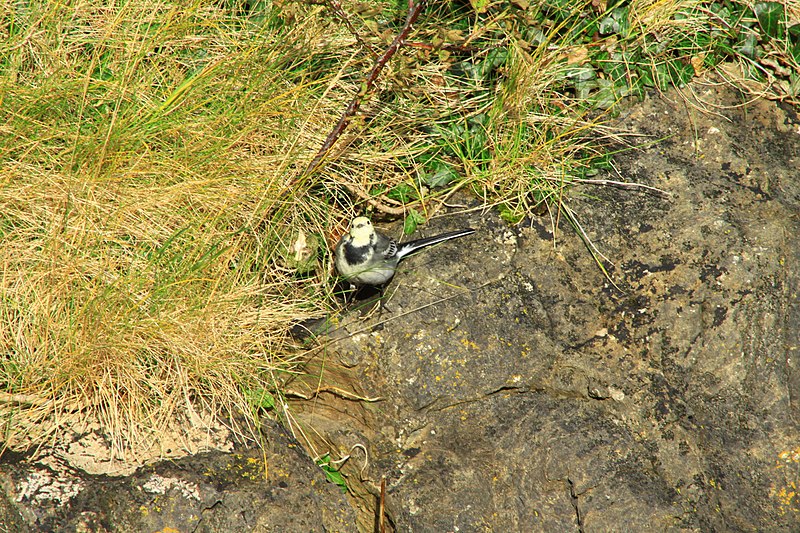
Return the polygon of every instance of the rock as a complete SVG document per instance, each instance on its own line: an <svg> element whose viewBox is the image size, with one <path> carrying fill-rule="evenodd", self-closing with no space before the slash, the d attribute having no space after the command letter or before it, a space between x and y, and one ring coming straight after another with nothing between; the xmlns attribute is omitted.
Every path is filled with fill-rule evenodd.
<svg viewBox="0 0 800 533"><path fill-rule="evenodd" d="M268 423L264 428L265 448L264 452L254 447L242 447L231 453L216 450L140 468L132 475L120 477L87 474L52 456L27 461L18 456L4 458L0 472L5 497L0 500L0 522L7 531L186 531L209 532L252 531L276 532L297 531L356 531L356 513L336 486L326 481L324 473L307 455L299 444L274 425Z"/></svg>
<svg viewBox="0 0 800 533"><path fill-rule="evenodd" d="M703 114L686 105L674 92L633 105L619 125L661 141L619 154L614 165L623 176L608 174L604 179L633 181L665 191L669 197L629 188L583 187L593 198L574 196L570 203L593 242L616 266L608 266L618 291L604 277L580 240L565 223L558 231L555 250L548 218L509 228L493 214L474 214L431 221L430 234L467 225L480 230L455 246L443 245L407 260L387 291L392 296L382 315L348 326L360 334L336 342L332 348L358 363L352 370L365 395L385 398L363 410L351 404L326 434L345 451L356 442L364 443L370 454L369 479L388 478L387 509L398 531L796 530L800 509L796 487L800 479L800 304L797 297L800 286L800 128L796 114L764 100L741 105L731 89L697 85L694 93L716 105L714 114Z"/></svg>

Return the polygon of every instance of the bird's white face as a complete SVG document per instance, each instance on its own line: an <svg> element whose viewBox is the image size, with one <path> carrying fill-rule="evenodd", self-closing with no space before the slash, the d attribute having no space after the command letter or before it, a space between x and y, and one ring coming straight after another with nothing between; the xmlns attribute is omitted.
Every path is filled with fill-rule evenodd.
<svg viewBox="0 0 800 533"><path fill-rule="evenodd" d="M351 239L351 244L357 247L368 245L371 243L372 237L375 232L370 220L365 217L356 217L351 223L350 232L349 232Z"/></svg>

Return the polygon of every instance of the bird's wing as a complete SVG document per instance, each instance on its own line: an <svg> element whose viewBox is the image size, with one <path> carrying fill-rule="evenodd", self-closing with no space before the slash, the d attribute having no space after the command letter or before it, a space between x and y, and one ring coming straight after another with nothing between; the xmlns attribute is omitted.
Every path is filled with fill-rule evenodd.
<svg viewBox="0 0 800 533"><path fill-rule="evenodd" d="M384 259L390 259L394 258L397 254L398 249L398 245L395 239L388 238L378 233L378 240L376 244L376 250L382 250L382 252Z"/></svg>

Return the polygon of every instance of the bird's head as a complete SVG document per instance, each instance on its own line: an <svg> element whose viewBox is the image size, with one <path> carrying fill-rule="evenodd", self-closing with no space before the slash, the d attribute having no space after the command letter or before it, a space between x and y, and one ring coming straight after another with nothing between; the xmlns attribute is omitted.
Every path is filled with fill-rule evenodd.
<svg viewBox="0 0 800 533"><path fill-rule="evenodd" d="M352 220L349 233L351 238L351 242L353 245L358 247L368 245L372 242L375 231L370 220L365 217L358 217Z"/></svg>

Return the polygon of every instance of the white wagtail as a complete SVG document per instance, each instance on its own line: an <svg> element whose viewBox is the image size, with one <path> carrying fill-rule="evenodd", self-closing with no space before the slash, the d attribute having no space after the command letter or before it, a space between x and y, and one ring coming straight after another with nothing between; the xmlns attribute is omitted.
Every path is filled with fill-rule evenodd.
<svg viewBox="0 0 800 533"><path fill-rule="evenodd" d="M388 282L395 273L398 263L405 257L422 248L449 240L472 234L476 231L470 228L444 233L436 236L400 243L376 231L367 217L357 217L351 223L349 232L344 234L335 247L335 265L340 275L353 284L380 286Z"/></svg>

